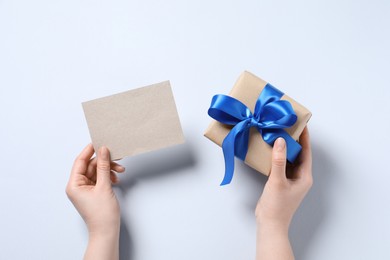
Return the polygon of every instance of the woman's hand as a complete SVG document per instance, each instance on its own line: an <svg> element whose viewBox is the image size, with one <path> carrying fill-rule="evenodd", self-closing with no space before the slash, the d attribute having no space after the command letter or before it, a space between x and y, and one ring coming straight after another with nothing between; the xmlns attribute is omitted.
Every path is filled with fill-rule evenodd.
<svg viewBox="0 0 390 260"><path fill-rule="evenodd" d="M112 183L116 183L118 180L114 171L121 172L125 170L122 166L110 161L110 157L109 150L105 147L100 148L97 157L91 159L94 152L93 146L89 144L76 159L73 166L68 184L66 188L66 193L77 210L86 223L89 233L89 245L85 255L85 259L118 259L118 254L120 219L120 208L116 197L112 187Z"/></svg>
<svg viewBox="0 0 390 260"><path fill-rule="evenodd" d="M288 237L288 231L291 220L294 214L305 196L312 185L312 160L309 134L307 128L305 128L300 138L300 142L302 149L300 156L293 165L288 165L286 170L286 143L282 138L278 138L275 142L273 149L272 160L272 167L270 175L256 208L256 217L258 225L258 243L257 245L258 259L294 259Z"/></svg>

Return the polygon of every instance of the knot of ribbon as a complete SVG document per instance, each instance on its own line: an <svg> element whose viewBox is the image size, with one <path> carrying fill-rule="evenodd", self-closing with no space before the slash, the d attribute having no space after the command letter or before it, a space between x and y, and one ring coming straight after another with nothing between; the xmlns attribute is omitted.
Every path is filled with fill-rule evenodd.
<svg viewBox="0 0 390 260"><path fill-rule="evenodd" d="M277 138L281 137L285 139L287 150L287 160L293 163L301 150L301 146L283 129L291 127L295 124L297 117L289 101L279 99L285 94L268 83L267 83L257 99L253 115L247 106L238 100L229 96L223 95L215 95L212 100L208 113L210 117L224 124L234 126L224 140L222 146L225 162L225 174L221 186L230 183L233 177L234 169L234 155L244 161L248 150L249 134L250 127L256 127L265 142L272 146Z"/></svg>

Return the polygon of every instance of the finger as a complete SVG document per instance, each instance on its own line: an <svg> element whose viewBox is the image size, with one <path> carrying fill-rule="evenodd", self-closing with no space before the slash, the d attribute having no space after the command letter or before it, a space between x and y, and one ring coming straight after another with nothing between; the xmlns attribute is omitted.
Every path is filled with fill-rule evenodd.
<svg viewBox="0 0 390 260"><path fill-rule="evenodd" d="M272 152L272 166L271 170L270 177L271 178L275 180L286 180L286 144L284 139L282 138L278 138L274 143L273 149Z"/></svg>
<svg viewBox="0 0 390 260"><path fill-rule="evenodd" d="M111 171L110 176L111 182L115 184L119 183L119 179L114 171Z"/></svg>
<svg viewBox="0 0 390 260"><path fill-rule="evenodd" d="M110 163L110 155L109 151L106 147L102 146L99 150L97 158L97 162L96 179L97 177L96 184L97 186L104 187L111 186L110 174L111 170Z"/></svg>
<svg viewBox="0 0 390 260"><path fill-rule="evenodd" d="M312 154L310 140L309 132L307 127L306 126L300 137L300 143L302 147L302 150L299 159L301 169L302 167L303 173L301 174L311 176L312 172L311 167L312 169Z"/></svg>
<svg viewBox="0 0 390 260"><path fill-rule="evenodd" d="M94 177L96 182L96 171L97 163L97 159L95 156L94 158L90 160L86 173L87 174L85 174L88 179L93 179Z"/></svg>
<svg viewBox="0 0 390 260"><path fill-rule="evenodd" d="M122 173L125 171L125 167L122 167L124 166L118 164L114 162L111 162L111 169L115 171L115 172Z"/></svg>
<svg viewBox="0 0 390 260"><path fill-rule="evenodd" d="M91 159L86 172L86 177L91 180L96 181L96 174L97 162L97 158L95 157L92 159ZM125 167L114 162L111 162L111 170L115 171L116 172L121 173L125 171Z"/></svg>
<svg viewBox="0 0 390 260"><path fill-rule="evenodd" d="M92 144L88 144L83 150L76 158L73 165L72 172L71 174L73 175L80 174L85 174L90 159L94 152L94 148L93 148Z"/></svg>
<svg viewBox="0 0 390 260"><path fill-rule="evenodd" d="M120 173L125 171L125 167L115 162L111 161L110 166L111 164L111 169L112 169L117 172L121 172ZM88 168L92 170L87 172L90 174L94 173L93 169L94 170L95 170L97 166L97 159L96 157L92 159L91 158L89 165L90 167ZM91 176L86 176L89 177Z"/></svg>

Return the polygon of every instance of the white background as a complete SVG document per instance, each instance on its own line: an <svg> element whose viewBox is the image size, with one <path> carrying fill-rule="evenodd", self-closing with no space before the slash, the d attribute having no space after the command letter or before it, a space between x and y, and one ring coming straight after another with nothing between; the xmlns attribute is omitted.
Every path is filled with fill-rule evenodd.
<svg viewBox="0 0 390 260"><path fill-rule="evenodd" d="M390 109L389 71L390 65L390 1L299 1L154 1L38 0L34 1L0 0L0 244L0 259L81 259L86 246L87 236L84 224L64 192L73 159L90 140L80 102L167 80L171 81L187 144L122 160L127 169L120 184L115 190L122 208L121 259L142 260L255 259L255 229L254 208L267 179L238 161L232 185L219 187L224 171L222 150L201 135L210 121L207 111L212 95L219 93L228 93L242 70L248 70L268 81L310 109L314 115L309 123L313 147L315 184L295 216L290 232L290 237L297 259L390 259L389 243L390 239L390 173L388 167L390 139L389 113Z"/></svg>

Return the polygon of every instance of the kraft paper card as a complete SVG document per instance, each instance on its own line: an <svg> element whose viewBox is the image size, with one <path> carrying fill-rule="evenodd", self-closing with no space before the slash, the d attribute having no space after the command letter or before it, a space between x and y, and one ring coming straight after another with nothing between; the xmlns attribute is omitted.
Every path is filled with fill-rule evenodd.
<svg viewBox="0 0 390 260"><path fill-rule="evenodd" d="M112 160L117 160L127 156L131 156L183 143L185 142L173 95L169 81L159 83L82 103L93 145L96 151L102 146L108 147L110 151Z"/></svg>

